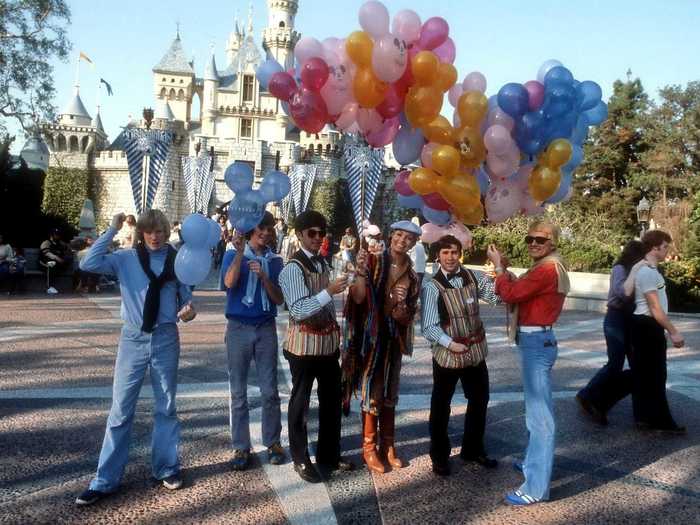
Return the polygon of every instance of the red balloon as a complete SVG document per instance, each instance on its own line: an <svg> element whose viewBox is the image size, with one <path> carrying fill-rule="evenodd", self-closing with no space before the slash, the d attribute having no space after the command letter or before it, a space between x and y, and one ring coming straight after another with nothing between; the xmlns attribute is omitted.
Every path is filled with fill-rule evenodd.
<svg viewBox="0 0 700 525"><path fill-rule="evenodd" d="M389 119L398 115L403 109L405 94L402 97L395 85L390 85L386 92L384 100L375 109L384 119Z"/></svg>
<svg viewBox="0 0 700 525"><path fill-rule="evenodd" d="M415 195L413 191L410 187L408 182L411 172L410 170L402 170L396 175L394 185L395 190L400 194L404 196L408 196Z"/></svg>
<svg viewBox="0 0 700 525"><path fill-rule="evenodd" d="M409 88L414 84L414 80L412 72L411 67L407 67L402 77L397 81L393 85L402 98L406 98L405 97ZM412 58L411 53L411 48L409 48L409 65ZM413 55L417 54L420 50L417 50Z"/></svg>
<svg viewBox="0 0 700 525"><path fill-rule="evenodd" d="M400 125L400 121L398 117L393 117L393 118L385 120L381 127L367 134L365 138L369 145L376 148L380 148L392 143L398 132Z"/></svg>
<svg viewBox="0 0 700 525"><path fill-rule="evenodd" d="M318 91L315 91L302 87L292 94L289 101L290 113L293 119L301 129L309 133L319 133L330 120L325 102Z"/></svg>
<svg viewBox="0 0 700 525"><path fill-rule="evenodd" d="M289 73L283 72L277 72L271 76L268 86L268 89L271 94L277 98L285 101L289 101L293 94L297 89L296 83L293 77Z"/></svg>
<svg viewBox="0 0 700 525"><path fill-rule="evenodd" d="M442 196L436 192L421 196L425 204L429 207L436 210L445 211L449 210L450 206L448 202L444 200Z"/></svg>
<svg viewBox="0 0 700 525"><path fill-rule="evenodd" d="M301 80L304 87L316 91L320 90L327 81L329 74L329 70L326 63L322 58L314 57L304 62L301 73Z"/></svg>

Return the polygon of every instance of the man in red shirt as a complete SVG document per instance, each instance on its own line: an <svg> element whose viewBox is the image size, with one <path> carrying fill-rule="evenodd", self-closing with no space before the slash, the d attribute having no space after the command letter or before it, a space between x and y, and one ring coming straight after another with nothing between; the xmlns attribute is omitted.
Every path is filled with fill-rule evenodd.
<svg viewBox="0 0 700 525"><path fill-rule="evenodd" d="M569 289L569 281L566 269L556 250L559 237L559 227L545 221L537 221L531 225L525 240L534 265L518 279L504 269L504 258L493 245L489 246L487 255L494 265L496 274L496 292L504 302L511 305L512 313L509 336L514 339L520 349L524 392L526 425L529 432L529 439L523 463L516 463L515 468L523 472L526 480L519 488L507 494L505 502L512 505L528 505L548 499L555 444L555 425L553 409L551 382L551 371L557 356L557 343L552 327L558 318Z"/></svg>

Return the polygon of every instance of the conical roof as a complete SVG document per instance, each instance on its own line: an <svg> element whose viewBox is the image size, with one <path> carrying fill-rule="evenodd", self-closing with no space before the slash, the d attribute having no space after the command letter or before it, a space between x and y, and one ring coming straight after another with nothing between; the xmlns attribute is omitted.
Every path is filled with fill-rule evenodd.
<svg viewBox="0 0 700 525"><path fill-rule="evenodd" d="M210 61L207 64L205 68L203 80L220 81L215 61L215 57L213 53L212 53Z"/></svg>
<svg viewBox="0 0 700 525"><path fill-rule="evenodd" d="M99 111L99 105L95 116L92 120L92 127L96 128L100 131L104 132L104 128L101 119Z"/></svg>
<svg viewBox="0 0 700 525"><path fill-rule="evenodd" d="M175 120L174 114L167 101L168 100L162 99L158 104L154 116L155 119L161 119L169 121Z"/></svg>
<svg viewBox="0 0 700 525"><path fill-rule="evenodd" d="M84 118L91 119L91 118L84 105L82 101L76 87L76 91L73 97L62 112L61 115L71 115Z"/></svg>
<svg viewBox="0 0 700 525"><path fill-rule="evenodd" d="M175 39L166 53L157 65L153 69L154 72L161 72L181 74L194 74L194 71L184 52L180 39L178 35Z"/></svg>

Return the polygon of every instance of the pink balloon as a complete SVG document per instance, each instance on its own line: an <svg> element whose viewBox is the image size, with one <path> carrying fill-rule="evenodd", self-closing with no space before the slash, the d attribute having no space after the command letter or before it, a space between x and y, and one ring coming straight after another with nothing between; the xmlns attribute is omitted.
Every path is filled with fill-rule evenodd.
<svg viewBox="0 0 700 525"><path fill-rule="evenodd" d="M463 88L461 84L454 84L450 89L448 93L448 98L449 102L452 106L456 108L458 104L459 98L462 94L464 92Z"/></svg>
<svg viewBox="0 0 700 525"><path fill-rule="evenodd" d="M298 64L303 64L313 57L323 57L324 53L324 49L321 43L317 39L310 37L302 37L297 43L294 49L294 55Z"/></svg>
<svg viewBox="0 0 700 525"><path fill-rule="evenodd" d="M530 111L534 111L540 108L544 101L545 90L543 84L535 80L532 80L525 83L524 86L528 93L529 101L528 105Z"/></svg>
<svg viewBox="0 0 700 525"><path fill-rule="evenodd" d="M527 191L523 191L521 197L521 206L520 211L523 215L528 216L539 216L545 214L545 209L543 204L538 204Z"/></svg>
<svg viewBox="0 0 700 525"><path fill-rule="evenodd" d="M396 35L408 44L410 44L416 41L420 38L421 26L421 21L419 16L416 12L409 9L399 11L395 15L392 24L392 33Z"/></svg>
<svg viewBox="0 0 700 525"><path fill-rule="evenodd" d="M491 186L485 197L485 205L488 221L492 223L501 222L519 212L521 205L521 191L509 181L494 181Z"/></svg>
<svg viewBox="0 0 700 525"><path fill-rule="evenodd" d="M525 164L520 166L518 170L509 180L514 184L522 191L528 191L528 187L529 179L531 173L535 165L534 163Z"/></svg>
<svg viewBox="0 0 700 525"><path fill-rule="evenodd" d="M485 93L487 86L487 81L485 77L482 73L476 71L468 74L463 81L462 86L465 92L468 91L477 91L481 93Z"/></svg>
<svg viewBox="0 0 700 525"><path fill-rule="evenodd" d="M432 50L438 47L444 43L448 37L449 33L449 25L442 17L432 17L423 24L418 44L423 50Z"/></svg>
<svg viewBox="0 0 700 525"><path fill-rule="evenodd" d="M446 63L452 64L456 57L456 50L455 45L452 39L448 37L441 45L433 49L433 53L438 57L441 62Z"/></svg>
<svg viewBox="0 0 700 525"><path fill-rule="evenodd" d="M319 92L302 87L294 93L290 99L289 104L291 115L300 128L309 133L317 133L321 131L329 120L327 109L322 97Z"/></svg>
<svg viewBox="0 0 700 525"><path fill-rule="evenodd" d="M422 196L425 204L431 208L442 211L447 211L450 207L449 203L443 199L439 193L430 193Z"/></svg>
<svg viewBox="0 0 700 525"><path fill-rule="evenodd" d="M309 89L316 91L320 90L327 81L329 76L329 69L325 61L321 58L317 57L313 57L305 62L302 67L301 74L301 78L303 86Z"/></svg>
<svg viewBox="0 0 700 525"><path fill-rule="evenodd" d="M432 167L432 156L433 150L440 144L429 142L423 146L421 154L421 163L423 167L430 168Z"/></svg>
<svg viewBox="0 0 700 525"><path fill-rule="evenodd" d="M375 0L371 0L364 3L360 8L358 16L362 29L376 39L388 33L389 33L389 14L387 8L380 2Z"/></svg>
<svg viewBox="0 0 700 525"><path fill-rule="evenodd" d="M293 77L289 73L283 72L278 72L273 74L269 81L268 88L269 92L275 97L288 102L297 89L296 83Z"/></svg>
<svg viewBox="0 0 700 525"><path fill-rule="evenodd" d="M457 109L456 108L453 112L453 127L456 128L461 128L461 118Z"/></svg>
<svg viewBox="0 0 700 525"><path fill-rule="evenodd" d="M376 40L375 44L372 51L372 68L377 78L388 83L392 83L400 79L403 75L406 69L408 61L408 54L407 47L404 41L397 37L391 34L386 34Z"/></svg>
<svg viewBox="0 0 700 525"><path fill-rule="evenodd" d="M489 154L502 155L507 151L509 146L513 143L510 133L505 127L498 125L493 125L488 128L485 133L483 139Z"/></svg>
<svg viewBox="0 0 700 525"><path fill-rule="evenodd" d="M384 118L386 119L394 117L400 114L403 109L404 98L399 93L397 89L394 85L390 85L386 92L385 98L380 105L376 107L377 112Z"/></svg>
<svg viewBox="0 0 700 525"><path fill-rule="evenodd" d="M435 242L445 235L452 235L460 241L464 249L471 247L473 240L472 234L468 228L462 224L457 222L453 222L447 225L439 226L428 222L421 226L422 232L421 241L431 244Z"/></svg>
<svg viewBox="0 0 700 525"><path fill-rule="evenodd" d="M492 126L497 125L501 126L505 128L511 133L515 124L513 118L498 107L490 111L487 118L487 123L489 127Z"/></svg>
<svg viewBox="0 0 700 525"><path fill-rule="evenodd" d="M346 104L354 100L352 89L352 78L347 63L337 62L328 66L329 75L328 79L321 89L321 94L327 106L330 115L337 115L341 113Z"/></svg>
<svg viewBox="0 0 700 525"><path fill-rule="evenodd" d="M504 180L508 178L516 172L518 168L518 161L507 155L500 156L492 153L489 153L486 160L489 172L495 180Z"/></svg>
<svg viewBox="0 0 700 525"><path fill-rule="evenodd" d="M376 148L380 148L392 143L398 132L400 127L400 120L397 116L384 121L381 127L369 133L366 137L366 139L369 145Z"/></svg>
<svg viewBox="0 0 700 525"><path fill-rule="evenodd" d="M357 122L360 129L365 135L377 130L382 126L383 119L375 109L364 108L360 108L357 117Z"/></svg>
<svg viewBox="0 0 700 525"><path fill-rule="evenodd" d="M350 132L349 130L356 122L358 115L359 109L359 105L355 102L348 102L343 108L338 118L336 119L335 124L341 131Z"/></svg>
<svg viewBox="0 0 700 525"><path fill-rule="evenodd" d="M413 190L410 187L408 181L411 171L409 170L402 170L396 175L394 183L394 187L397 192L398 193L404 196L410 196L414 194Z"/></svg>

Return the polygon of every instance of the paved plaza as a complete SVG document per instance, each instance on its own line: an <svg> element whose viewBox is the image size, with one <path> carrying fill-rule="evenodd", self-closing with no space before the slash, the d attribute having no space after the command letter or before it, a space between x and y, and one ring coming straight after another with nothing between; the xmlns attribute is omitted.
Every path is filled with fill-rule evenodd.
<svg viewBox="0 0 700 525"><path fill-rule="evenodd" d="M674 437L635 430L629 398L610 411L608 428L597 427L580 414L573 396L605 361L601 314L565 311L558 324L559 356L554 372L557 442L551 501L526 508L511 508L502 503L505 492L519 485L522 477L511 466L522 454L526 441L518 355L506 342L504 309L484 307L490 351L488 361L492 386L485 441L491 455L501 461L498 469L489 472L474 464L463 465L453 448L452 476L439 479L432 474L428 454L428 412L432 380L430 350L417 330L415 356L404 359L397 423L397 451L410 462L406 468L383 475L370 474L364 466L351 473L334 473L321 485L302 483L289 462L282 466L269 466L261 444L259 394L252 373L249 390L253 438L257 453L249 470L235 473L228 465L231 458L222 293L206 287L194 295L199 314L194 322L181 326L181 352L177 406L182 424L181 453L185 488L169 493L150 478L151 388L144 384L135 422L130 461L120 492L89 508L77 509L73 499L86 488L95 468L110 402L112 373L120 327L118 295L24 295L0 298L0 523L127 523L382 524L540 524L671 523L675 525L700 523L700 318L677 317L673 320L686 337L687 347L669 351L669 401L678 421L689 429L686 436ZM343 450L360 465L360 422L356 403L350 417L343 419ZM466 403L461 395L455 394L450 430L453 446L459 443ZM280 356L279 384L283 410L283 440L286 447L286 406L291 386L287 362ZM287 313L279 316L278 335L283 338ZM312 442L315 435L315 407L309 421Z"/></svg>

